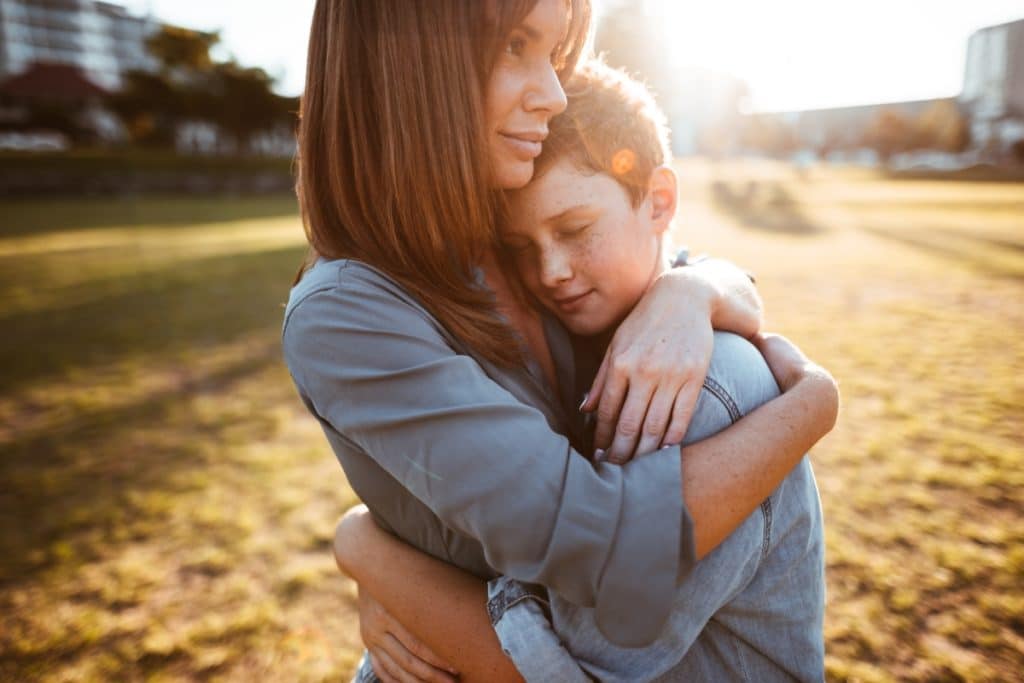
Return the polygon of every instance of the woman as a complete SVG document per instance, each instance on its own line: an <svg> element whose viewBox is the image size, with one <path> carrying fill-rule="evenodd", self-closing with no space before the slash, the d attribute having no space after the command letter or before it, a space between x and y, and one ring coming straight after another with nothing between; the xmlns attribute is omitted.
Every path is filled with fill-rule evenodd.
<svg viewBox="0 0 1024 683"><path fill-rule="evenodd" d="M570 432L563 407L549 397L557 375L568 368L565 343L511 289L490 253L501 190L528 183L549 121L566 104L559 81L582 51L589 9L585 1L489 2L442 0L432 3L320 1L314 16L300 140L300 197L310 244L319 258L293 290L282 334L286 359L302 398L317 416L353 487L386 529L430 554L486 579L500 573L543 586L611 617L604 627L621 640L652 638L668 614L659 597L757 507L834 419L834 400L820 382L802 382L727 432L687 449L685 479L678 446L618 466L591 467L552 426ZM718 265L661 278L614 339L593 398L605 429L619 423L608 449L615 458L633 452L640 434L655 435L655 446L680 440L710 354L711 324L749 336L759 325L756 297L741 272ZM459 633L425 629L416 635L468 678L497 679L516 675L498 651L463 651ZM641 354L658 383L630 371L630 353Z"/></svg>

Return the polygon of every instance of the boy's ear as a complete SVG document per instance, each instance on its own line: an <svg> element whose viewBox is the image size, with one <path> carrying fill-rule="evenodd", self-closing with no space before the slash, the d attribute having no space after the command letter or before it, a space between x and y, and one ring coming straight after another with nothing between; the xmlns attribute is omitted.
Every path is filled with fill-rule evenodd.
<svg viewBox="0 0 1024 683"><path fill-rule="evenodd" d="M651 219L659 234L663 233L669 229L677 208L677 180L676 175L670 167L663 165L653 169L648 189L648 199L650 203Z"/></svg>

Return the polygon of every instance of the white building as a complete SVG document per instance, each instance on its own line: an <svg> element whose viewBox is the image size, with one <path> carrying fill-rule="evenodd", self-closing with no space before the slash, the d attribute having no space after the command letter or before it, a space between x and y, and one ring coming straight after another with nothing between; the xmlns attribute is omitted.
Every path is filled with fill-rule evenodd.
<svg viewBox="0 0 1024 683"><path fill-rule="evenodd" d="M964 83L960 100L972 114L972 136L977 146L996 155L1003 153L1013 143L1024 138L1024 19L1004 24L983 28L969 38Z"/></svg>
<svg viewBox="0 0 1024 683"><path fill-rule="evenodd" d="M34 63L64 64L79 67L91 81L109 90L119 90L124 71L135 69L155 69L155 62L146 50L145 41L160 25L152 17L141 17L130 14L121 6L95 0L0 0L0 81L24 72Z"/></svg>

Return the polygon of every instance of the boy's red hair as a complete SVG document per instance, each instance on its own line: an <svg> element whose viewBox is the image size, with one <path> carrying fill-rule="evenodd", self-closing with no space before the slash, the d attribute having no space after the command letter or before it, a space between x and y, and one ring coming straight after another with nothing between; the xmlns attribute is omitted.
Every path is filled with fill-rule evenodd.
<svg viewBox="0 0 1024 683"><path fill-rule="evenodd" d="M543 152L536 161L534 179L538 178L560 160L569 158L581 171L606 174L616 179L626 191L634 207L639 206L647 195L649 181L653 171L670 160L669 135L666 117L646 87L620 70L613 69L597 59L581 63L566 85L568 104L566 111L550 121L550 133L543 146Z"/></svg>

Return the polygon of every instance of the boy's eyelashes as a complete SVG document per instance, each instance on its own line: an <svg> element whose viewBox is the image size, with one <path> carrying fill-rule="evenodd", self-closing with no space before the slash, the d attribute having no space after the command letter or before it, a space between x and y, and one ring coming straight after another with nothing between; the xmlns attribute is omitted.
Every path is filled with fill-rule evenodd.
<svg viewBox="0 0 1024 683"><path fill-rule="evenodd" d="M559 235L565 237L573 237L581 235L594 224L589 222L584 224L569 228L566 228L559 231Z"/></svg>
<svg viewBox="0 0 1024 683"><path fill-rule="evenodd" d="M510 253L521 253L533 247L533 242L530 240L517 241L513 240L500 240L499 247L504 251ZM594 224L591 221L583 224L572 227L559 229L556 233L557 237L564 239L570 239L584 235Z"/></svg>

